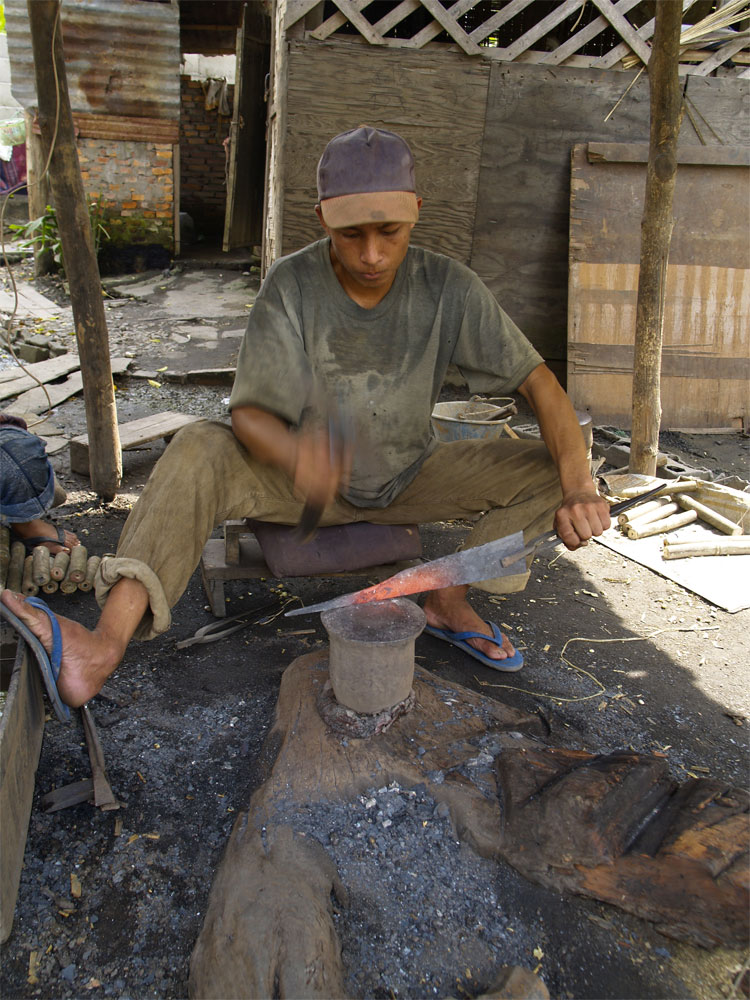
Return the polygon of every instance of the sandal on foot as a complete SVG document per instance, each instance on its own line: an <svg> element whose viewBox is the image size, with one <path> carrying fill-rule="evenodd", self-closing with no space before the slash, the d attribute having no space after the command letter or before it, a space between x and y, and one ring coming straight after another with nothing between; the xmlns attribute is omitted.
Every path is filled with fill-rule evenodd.
<svg viewBox="0 0 750 1000"><path fill-rule="evenodd" d="M62 722L70 721L70 708L62 702L58 692L57 685L62 656L62 638L59 624L55 615L43 600L32 596L25 599L28 604L44 612L50 620L52 631L52 653L48 655L42 643L30 630L4 603L0 601L0 614L18 633L26 642L34 654L40 669L45 688L58 720Z"/></svg>
<svg viewBox="0 0 750 1000"><path fill-rule="evenodd" d="M42 536L24 537L17 533L13 528L9 526L11 534L12 541L19 541L24 544L27 555L33 553L33 549L39 545L52 544L58 544L64 548L69 550L70 546L65 542L65 533L63 528L59 526L49 525L56 530L57 534L56 538L49 536Z"/></svg>
<svg viewBox="0 0 750 1000"><path fill-rule="evenodd" d="M486 666L499 671L508 672L514 672L522 668L524 660L520 652L516 650L513 656L502 659L494 659L486 655L466 641L472 638L481 638L495 643L501 647L503 639L501 631L494 622L487 621L493 632L492 636L474 631L455 632L427 625L424 629L425 633L457 647Z"/></svg>

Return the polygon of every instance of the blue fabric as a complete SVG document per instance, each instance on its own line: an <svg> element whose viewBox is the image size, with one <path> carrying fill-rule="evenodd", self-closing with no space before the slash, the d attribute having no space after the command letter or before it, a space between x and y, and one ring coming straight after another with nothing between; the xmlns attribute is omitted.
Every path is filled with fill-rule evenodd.
<svg viewBox="0 0 750 1000"><path fill-rule="evenodd" d="M42 517L51 505L54 497L54 471L46 455L44 443L40 438L18 427L0 424L0 524L26 522Z"/></svg>

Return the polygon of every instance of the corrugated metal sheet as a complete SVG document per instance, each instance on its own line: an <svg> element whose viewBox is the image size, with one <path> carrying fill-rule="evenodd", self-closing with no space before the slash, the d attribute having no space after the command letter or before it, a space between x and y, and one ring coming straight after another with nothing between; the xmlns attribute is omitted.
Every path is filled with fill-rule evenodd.
<svg viewBox="0 0 750 1000"><path fill-rule="evenodd" d="M179 9L177 3L162 3L145 0L65 0L61 16L67 77L71 106L74 112L178 121L180 112L180 58ZM6 0L5 8L13 97L26 108L36 107L36 84L26 0Z"/></svg>

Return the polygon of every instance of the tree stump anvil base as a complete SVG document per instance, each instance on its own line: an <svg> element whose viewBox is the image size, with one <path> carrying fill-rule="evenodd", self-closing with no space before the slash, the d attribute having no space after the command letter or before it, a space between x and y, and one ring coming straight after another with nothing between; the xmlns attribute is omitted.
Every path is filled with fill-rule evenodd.
<svg viewBox="0 0 750 1000"><path fill-rule="evenodd" d="M414 688L417 706L378 736L360 740L331 733L315 706L327 678L325 650L297 658L283 674L275 724L265 743L271 771L235 824L210 896L206 919L191 958L190 997L344 997L345 974L331 908L331 894L346 899L334 864L320 842L294 832L294 812L312 802L349 800L370 788L394 782L407 789L423 783L432 797L449 808L455 835L484 857L502 857L536 883L605 900L656 922L660 931L700 944L742 944L747 938L748 891L746 873L748 794L705 779L677 787L664 758L623 752L603 756L545 746L542 720L416 669Z"/></svg>

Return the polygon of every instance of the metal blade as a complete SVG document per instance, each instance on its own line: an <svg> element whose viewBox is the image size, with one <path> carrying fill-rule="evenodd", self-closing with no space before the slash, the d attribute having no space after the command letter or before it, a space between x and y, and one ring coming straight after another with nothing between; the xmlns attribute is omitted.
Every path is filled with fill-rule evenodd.
<svg viewBox="0 0 750 1000"><path fill-rule="evenodd" d="M364 589L307 607L295 609L285 613L287 617L313 613L378 600L386 600L421 592L477 582L502 576L525 572L526 566L521 555L524 547L523 535L520 531L499 539L414 567L410 567L379 583Z"/></svg>

